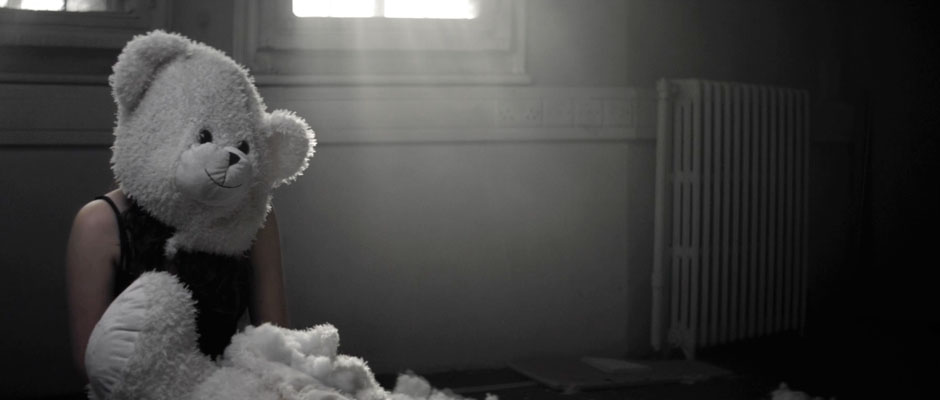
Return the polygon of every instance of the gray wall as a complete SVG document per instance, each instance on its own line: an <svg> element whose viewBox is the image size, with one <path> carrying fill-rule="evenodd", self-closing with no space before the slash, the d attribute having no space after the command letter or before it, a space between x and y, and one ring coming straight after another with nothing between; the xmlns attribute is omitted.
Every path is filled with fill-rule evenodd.
<svg viewBox="0 0 940 400"><path fill-rule="evenodd" d="M322 143L307 175L277 193L290 311L296 327L329 321L340 329L345 353L362 356L378 371L431 370L500 366L513 359L539 355L641 355L648 351L654 155L651 124L608 131L572 124L552 129L511 129L486 121L469 121L463 111L491 107L504 99L551 98L630 98L634 88L650 89L659 77L695 77L793 86L810 89L820 109L842 105L839 90L829 88L839 77L824 66L839 62L842 43L828 39L838 30L833 10L808 2L754 1L536 0L528 2L527 65L534 84L527 87L433 88L261 88L269 106L297 109L318 131ZM63 270L64 246L73 214L86 201L111 188L107 142L114 111L103 79L100 85L73 86L0 84L0 187L3 193L0 211L0 259L6 275L0 282L0 325L7 328L0 345L9 365L23 366L6 372L0 394L35 395L79 391L80 380L69 368ZM828 172L813 176L814 228L814 264L842 265L850 245L844 238L857 166L854 135L819 117L813 167ZM173 30L230 51L233 12L227 2L177 2L173 6ZM422 120L420 110L394 108L401 101L419 106L460 103L439 119ZM388 123L401 140L375 139ZM370 126L358 126L356 110L362 110ZM414 113L418 122L406 123L400 113ZM352 114L336 116L336 101L348 106L339 111Z"/></svg>
<svg viewBox="0 0 940 400"><path fill-rule="evenodd" d="M869 108L870 116L862 122L871 149L868 158L869 171L865 234L860 240L865 251L859 254L860 261L853 298L882 320L931 320L936 334L940 316L933 305L939 301L933 279L923 279L928 273L936 244L936 228L940 218L937 206L940 202L936 173L940 167L940 143L937 133L940 128L938 92L940 64L935 57L940 41L933 18L937 13L935 5L924 3L896 4L880 0L855 12L851 21L853 35L850 56L854 61L849 72L859 107Z"/></svg>

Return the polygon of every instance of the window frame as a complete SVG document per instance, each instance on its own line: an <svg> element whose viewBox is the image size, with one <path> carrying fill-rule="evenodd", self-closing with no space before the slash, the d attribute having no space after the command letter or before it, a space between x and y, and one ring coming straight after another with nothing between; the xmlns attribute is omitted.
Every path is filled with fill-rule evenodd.
<svg viewBox="0 0 940 400"><path fill-rule="evenodd" d="M23 62L44 65L43 71L11 69L0 64L0 83L58 83L81 84L107 84L107 76L111 71L101 66L94 67L92 71L77 72L71 67L89 62L93 64L100 63L101 51L119 51L135 35L170 25L170 0L130 0L125 12L113 11L93 12L43 11L0 8L0 49L16 52ZM57 53L61 48L70 49L69 63L51 65L44 60L46 56Z"/></svg>
<svg viewBox="0 0 940 400"><path fill-rule="evenodd" d="M292 11L292 0L240 0L236 7L234 58L249 68L260 84L444 84L526 84L531 82L525 70L525 0L481 0L479 16L473 19L330 18L326 17L295 17ZM420 65L420 74L407 69L408 63ZM291 65L306 65L292 70Z"/></svg>
<svg viewBox="0 0 940 400"><path fill-rule="evenodd" d="M143 33L149 30L168 26L169 8L169 0L131 0L131 10L124 12L113 11L95 12L41 11L0 8L0 45L5 46L74 47L121 49L133 35Z"/></svg>

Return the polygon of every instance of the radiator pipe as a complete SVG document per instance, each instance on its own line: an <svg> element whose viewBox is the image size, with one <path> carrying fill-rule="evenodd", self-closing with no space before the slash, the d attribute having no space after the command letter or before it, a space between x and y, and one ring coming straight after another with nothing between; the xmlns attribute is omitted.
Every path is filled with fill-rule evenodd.
<svg viewBox="0 0 940 400"><path fill-rule="evenodd" d="M664 343L667 335L668 321L669 296L667 283L669 280L667 239L671 233L671 224L670 217L667 212L667 202L672 196L671 174L668 173L672 155L670 150L672 146L672 98L674 89L671 83L665 79L660 79L657 83L658 100L657 117L656 170L654 225L654 246L652 280L651 344L654 351L661 353L669 349Z"/></svg>

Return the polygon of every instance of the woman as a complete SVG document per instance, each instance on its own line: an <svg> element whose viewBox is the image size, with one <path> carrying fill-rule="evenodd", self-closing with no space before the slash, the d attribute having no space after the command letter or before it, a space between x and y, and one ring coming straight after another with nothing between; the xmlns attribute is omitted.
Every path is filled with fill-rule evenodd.
<svg viewBox="0 0 940 400"><path fill-rule="evenodd" d="M76 215L68 242L66 266L71 338L75 366L85 374L85 349L92 330L113 299L141 273L150 270L164 270L176 274L192 291L197 304L197 330L200 335L200 350L213 357L220 355L234 333L238 320L246 309L254 326L266 322L285 327L289 325L285 299L277 219L273 210L267 215L265 224L258 232L251 248L244 257L227 257L204 254L178 254L170 260L163 256L164 241L173 232L141 209L118 189L84 205Z"/></svg>
<svg viewBox="0 0 940 400"><path fill-rule="evenodd" d="M91 359L96 370L84 371L86 346L96 324L114 299L145 271L163 271L173 274L191 292L196 308L195 322L199 348L206 356L219 357L230 342L246 309L255 325L266 322L287 327L288 321L283 291L278 225L270 204L273 188L293 181L306 168L316 143L314 134L303 119L286 110L267 111L246 70L218 50L176 34L156 30L133 38L122 50L109 81L117 107L111 166L120 188L89 203L77 212L67 249L67 282L74 361L80 370L90 375L100 368L108 369L121 361L113 358ZM124 357L135 348L119 342L100 345ZM109 332L124 330L123 321L111 322Z"/></svg>

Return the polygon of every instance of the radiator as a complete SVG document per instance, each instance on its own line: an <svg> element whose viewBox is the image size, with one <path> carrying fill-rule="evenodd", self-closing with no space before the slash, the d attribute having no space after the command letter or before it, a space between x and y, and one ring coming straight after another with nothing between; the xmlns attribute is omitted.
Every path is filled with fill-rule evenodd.
<svg viewBox="0 0 940 400"><path fill-rule="evenodd" d="M663 80L659 82L655 228L654 244L652 345L656 351L680 347L688 358L694 358L697 349L789 331L803 331L806 313L809 98L807 91L754 85L696 80Z"/></svg>

